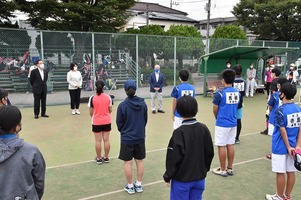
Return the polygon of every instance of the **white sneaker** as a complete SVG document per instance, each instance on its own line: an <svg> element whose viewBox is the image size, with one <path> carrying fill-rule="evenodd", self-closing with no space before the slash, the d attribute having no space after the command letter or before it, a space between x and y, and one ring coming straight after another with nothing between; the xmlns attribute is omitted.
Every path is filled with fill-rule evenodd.
<svg viewBox="0 0 301 200"><path fill-rule="evenodd" d="M72 115L75 115L76 113L76 111L74 110L72 110Z"/></svg>
<svg viewBox="0 0 301 200"><path fill-rule="evenodd" d="M74 112L78 115L80 115L80 111L78 110L77 110Z"/></svg>
<svg viewBox="0 0 301 200"><path fill-rule="evenodd" d="M215 168L217 169L213 169L212 172L217 175L219 175L223 177L227 177L228 175L227 171L226 170L222 171L221 168Z"/></svg>
<svg viewBox="0 0 301 200"><path fill-rule="evenodd" d="M272 195L266 194L266 200L285 200L276 194Z"/></svg>

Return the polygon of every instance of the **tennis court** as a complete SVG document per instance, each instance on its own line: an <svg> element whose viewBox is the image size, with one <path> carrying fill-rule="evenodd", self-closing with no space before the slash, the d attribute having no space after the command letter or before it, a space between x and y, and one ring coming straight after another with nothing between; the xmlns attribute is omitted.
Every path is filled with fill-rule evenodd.
<svg viewBox="0 0 301 200"><path fill-rule="evenodd" d="M145 172L143 181L144 189L143 193L131 195L122 190L125 183L123 171L123 162L118 159L120 138L115 123L116 112L119 101L115 102L112 114L112 130L110 138L111 143L110 164L97 165L93 160L95 156L94 145L94 137L91 131L91 120L86 104L81 104L81 116L72 116L68 105L48 106L47 111L51 118L40 118L36 121L33 117L33 108L21 108L23 116L21 137L27 141L38 146L45 158L47 165L45 194L43 199L50 200L66 199L64 200L84 199L169 199L169 188L165 187L162 177L165 169L165 157L167 144L172 133L171 106L173 98L164 98L163 103L165 113L152 114L149 110L149 117L147 127L147 136L146 140L147 156L145 160ZM271 144L271 137L259 134L265 127L265 112L266 102L265 95L256 94L254 98L245 98L242 123L241 144L235 145L234 176L224 178L209 172L206 181L206 189L203 196L205 200L254 200L265 199L265 194L276 192L275 179L275 174L271 172L271 161L265 158L265 154L270 152ZM208 126L214 139L214 127L215 121L212 111L212 98L208 97L196 96L200 108L196 119ZM297 173L295 186L292 195L293 199L301 199L301 174ZM215 147L215 155L211 168L218 167L218 155ZM135 167L133 173L135 182ZM149 98L146 105L150 105Z"/></svg>

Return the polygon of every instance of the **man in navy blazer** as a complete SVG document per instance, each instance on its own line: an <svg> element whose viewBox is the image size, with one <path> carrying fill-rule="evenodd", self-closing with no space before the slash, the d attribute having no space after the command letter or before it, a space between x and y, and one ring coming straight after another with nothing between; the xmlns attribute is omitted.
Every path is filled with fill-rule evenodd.
<svg viewBox="0 0 301 200"><path fill-rule="evenodd" d="M44 64L42 60L38 60L37 63L37 68L31 71L30 78L30 82L32 86L32 91L34 98L34 115L35 119L38 119L40 111L40 102L41 104L41 117L48 117L50 116L46 115L46 104L47 88L48 72L44 70Z"/></svg>
<svg viewBox="0 0 301 200"><path fill-rule="evenodd" d="M160 67L159 65L155 65L154 70L153 74L152 72L149 78L150 91L151 97L151 106L152 112L154 115L157 111L160 113L165 113L165 112L162 108L162 99L163 97L162 92L162 88L164 84L164 77L162 73L160 73ZM156 112L155 99L156 97L158 101L158 109Z"/></svg>

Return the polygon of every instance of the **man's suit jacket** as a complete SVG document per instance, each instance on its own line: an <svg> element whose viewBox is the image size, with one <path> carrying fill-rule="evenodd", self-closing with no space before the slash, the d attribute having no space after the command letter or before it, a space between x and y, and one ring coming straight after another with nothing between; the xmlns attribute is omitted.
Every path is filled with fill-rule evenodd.
<svg viewBox="0 0 301 200"><path fill-rule="evenodd" d="M30 82L32 86L32 92L35 94L47 93L47 83L46 85L48 78L48 72L44 70L43 69L44 75L44 79L43 81L41 76L38 68L37 68L31 71L30 79Z"/></svg>
<svg viewBox="0 0 301 200"><path fill-rule="evenodd" d="M162 92L162 88L164 84L164 77L162 73L159 73L159 77L157 82L156 77L155 72L154 72L150 75L149 80L150 88L150 92L157 92L154 89L156 87L160 88L160 90L158 92Z"/></svg>

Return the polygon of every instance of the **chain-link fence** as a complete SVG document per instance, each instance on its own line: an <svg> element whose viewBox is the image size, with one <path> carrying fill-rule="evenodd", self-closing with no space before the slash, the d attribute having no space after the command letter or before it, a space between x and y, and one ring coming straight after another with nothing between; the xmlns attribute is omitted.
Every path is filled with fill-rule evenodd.
<svg viewBox="0 0 301 200"><path fill-rule="evenodd" d="M136 79L142 86L147 84L148 80L148 76L153 70L154 64L159 64L166 79L166 84L173 85L177 83L178 77L178 70L186 68L192 73L197 73L200 65L200 57L205 54L204 49L204 41L200 38L195 38L171 36L136 35L121 33L104 33L82 32L46 31L38 30L16 29L0 29L0 71L13 71L15 73L26 73L32 63L39 59L44 60L46 69L54 74L53 79L58 78L60 70L63 77L71 62L76 62L84 74L88 73L88 80L94 80L98 79L100 74L105 70L113 74L119 70L120 81L129 77ZM233 46L257 46L288 47L301 47L301 43L293 42L257 41L241 40L209 39L209 53ZM301 51L300 50L281 55L274 55L276 64L285 66L289 63L298 61L301 56ZM63 78L57 83L63 82ZM122 79L121 74L126 76Z"/></svg>

